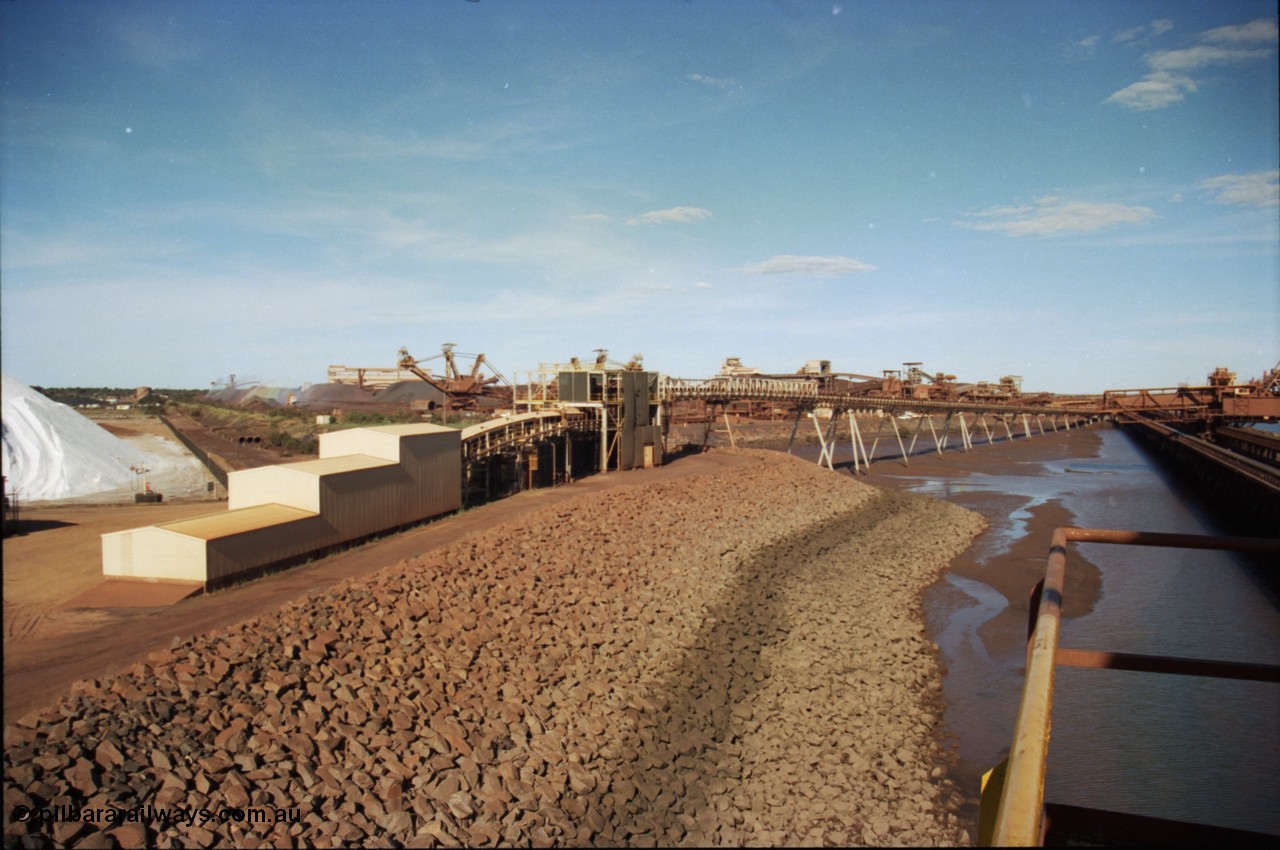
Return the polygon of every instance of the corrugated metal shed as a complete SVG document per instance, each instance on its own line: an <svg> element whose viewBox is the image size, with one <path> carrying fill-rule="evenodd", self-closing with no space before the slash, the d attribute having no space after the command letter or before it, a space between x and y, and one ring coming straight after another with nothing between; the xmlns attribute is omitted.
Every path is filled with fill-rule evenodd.
<svg viewBox="0 0 1280 850"><path fill-rule="evenodd" d="M317 513L321 512L319 481L325 477L372 469L391 468L396 465L386 460L364 455L345 456L255 468L229 473L229 511L272 503L292 506Z"/></svg>
<svg viewBox="0 0 1280 850"><path fill-rule="evenodd" d="M195 580L215 585L268 566L296 559L350 541L456 510L461 506L461 444L458 430L428 425L400 425L335 432L321 436L321 459L235 472L229 478L229 510L225 513L103 535L103 574L119 577Z"/></svg>
<svg viewBox="0 0 1280 850"><path fill-rule="evenodd" d="M282 505L274 504L224 512L167 523L158 524L155 528L196 538L206 540L258 530L287 522L313 517L315 513Z"/></svg>

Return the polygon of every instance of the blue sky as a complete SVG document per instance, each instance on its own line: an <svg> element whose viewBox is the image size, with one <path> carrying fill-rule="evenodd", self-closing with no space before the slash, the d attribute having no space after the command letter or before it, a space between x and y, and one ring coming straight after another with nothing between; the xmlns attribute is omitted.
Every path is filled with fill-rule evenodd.
<svg viewBox="0 0 1280 850"><path fill-rule="evenodd" d="M200 387L231 373L289 386L324 381L327 365L391 366L401 345L425 359L448 340L512 373L606 348L619 362L641 352L648 368L684 378L710 376L729 355L766 371L795 371L806 359L827 358L841 371L876 374L910 360L973 382L1018 373L1027 389L1073 392L1200 382L1218 364L1254 377L1280 360L1280 215L1276 14L1274 2L709 2L503 2L17 2L0 2L0 304L4 371L29 384Z"/></svg>

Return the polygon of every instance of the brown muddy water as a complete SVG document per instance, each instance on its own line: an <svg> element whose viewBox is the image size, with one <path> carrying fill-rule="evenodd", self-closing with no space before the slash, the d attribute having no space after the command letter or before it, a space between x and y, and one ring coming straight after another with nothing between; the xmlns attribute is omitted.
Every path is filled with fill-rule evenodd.
<svg viewBox="0 0 1280 850"><path fill-rule="evenodd" d="M945 724L961 759L956 779L975 797L981 774L1007 754L1024 677L1027 598L1044 569L1052 529L1059 525L1198 534L1230 534L1222 518L1121 432L1103 426L943 454L917 452L906 466L900 458L879 457L861 480L943 498L986 515L991 527L923 599L931 632L940 649L947 703ZM1059 668L1045 797L1049 801L1280 834L1280 685L1115 671ZM1275 565L1229 553L1077 544L1068 554L1067 614L1061 638L1064 647L1280 664L1280 608L1277 604ZM850 475L852 453L847 440L834 457L838 471ZM797 446L793 453L817 460L817 446Z"/></svg>

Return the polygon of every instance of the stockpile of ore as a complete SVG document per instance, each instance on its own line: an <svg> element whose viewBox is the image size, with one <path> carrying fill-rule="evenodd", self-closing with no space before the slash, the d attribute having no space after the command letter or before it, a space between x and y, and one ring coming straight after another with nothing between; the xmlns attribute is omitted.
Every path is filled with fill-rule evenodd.
<svg viewBox="0 0 1280 850"><path fill-rule="evenodd" d="M178 644L113 677L77 684L68 698L5 729L5 811L77 801L88 808L262 808L282 823L21 824L9 821L6 838L37 831L76 846L339 845L581 845L968 844L954 813L959 803L937 744L939 675L918 611L918 594L981 528L982 519L960 508L908 494L886 493L783 455L754 451L758 464L571 499L216 633Z"/></svg>

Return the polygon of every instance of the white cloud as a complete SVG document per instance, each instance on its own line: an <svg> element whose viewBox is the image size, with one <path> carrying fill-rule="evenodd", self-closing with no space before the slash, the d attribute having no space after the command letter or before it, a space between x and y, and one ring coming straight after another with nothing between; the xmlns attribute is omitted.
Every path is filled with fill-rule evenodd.
<svg viewBox="0 0 1280 850"><path fill-rule="evenodd" d="M1274 53L1278 27L1273 19L1259 19L1248 24L1220 27L1200 33L1191 46L1174 49L1159 50L1147 54L1143 59L1151 71L1140 80L1115 92L1103 101L1128 109L1149 110L1167 107L1184 99L1184 94L1197 91L1196 82L1184 73L1215 65L1232 64L1265 60ZM1169 20L1157 20L1152 23L1152 35L1159 35L1173 28ZM1115 41L1130 41L1139 36L1144 28L1117 33Z"/></svg>
<svg viewBox="0 0 1280 850"><path fill-rule="evenodd" d="M1263 44L1273 44L1277 39L1278 35L1277 22L1273 19L1258 19L1247 24L1220 27L1208 31L1203 34L1205 40L1217 43L1225 43L1238 44L1246 43Z"/></svg>
<svg viewBox="0 0 1280 850"><path fill-rule="evenodd" d="M845 257L808 256L794 255L777 255L755 265L743 267L741 271L751 274L785 274L827 278L842 277L876 270L875 266L853 259Z"/></svg>
<svg viewBox="0 0 1280 850"><path fill-rule="evenodd" d="M1214 45L1198 45L1190 48L1155 52L1146 57L1147 64L1157 71L1188 71L1214 64L1257 60L1265 58L1270 52L1266 49L1247 49Z"/></svg>
<svg viewBox="0 0 1280 850"><path fill-rule="evenodd" d="M1073 202L1054 196L1046 196L1029 205L1002 206L971 214L968 219L954 222L958 226L975 230L1005 233L1010 236L1051 236L1075 233L1088 233L1123 224L1139 224L1155 217L1156 213L1149 208L1111 203Z"/></svg>
<svg viewBox="0 0 1280 850"><path fill-rule="evenodd" d="M1114 34L1112 40L1118 43L1124 43L1136 40L1146 33L1146 29L1144 25L1121 31Z"/></svg>
<svg viewBox="0 0 1280 850"><path fill-rule="evenodd" d="M1263 207L1280 205L1280 171L1274 170L1242 174L1228 174L1202 180L1198 185L1201 189L1214 193L1214 203Z"/></svg>
<svg viewBox="0 0 1280 850"><path fill-rule="evenodd" d="M110 263L118 263L127 259L129 255L128 247L120 243L90 238L86 240L74 238L33 238L27 234L19 234L6 228L3 239L5 250L3 266L6 272L52 267L62 268L69 267L100 266Z"/></svg>
<svg viewBox="0 0 1280 850"><path fill-rule="evenodd" d="M1158 36L1173 28L1173 22L1167 19L1158 19L1153 21L1148 25L1142 25L1115 33L1112 38L1113 43L1128 43L1149 37Z"/></svg>
<svg viewBox="0 0 1280 850"><path fill-rule="evenodd" d="M731 77L718 77L696 73L691 73L686 75L687 80L709 86L722 89L730 89L739 87L739 81Z"/></svg>
<svg viewBox="0 0 1280 850"><path fill-rule="evenodd" d="M1104 103L1113 103L1130 109L1148 110L1161 108L1184 99L1183 92L1196 92L1195 82L1187 76L1167 73L1162 71L1148 75L1141 80L1114 93L1106 99Z"/></svg>
<svg viewBox="0 0 1280 850"><path fill-rule="evenodd" d="M630 226L651 225L670 223L686 223L698 221L713 217L712 213L708 210L696 207L679 206L671 208L646 212L627 220L626 224Z"/></svg>

